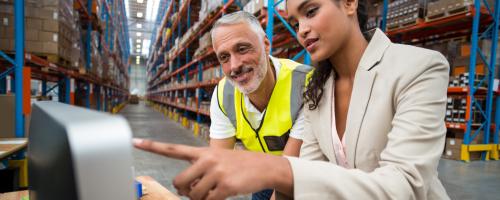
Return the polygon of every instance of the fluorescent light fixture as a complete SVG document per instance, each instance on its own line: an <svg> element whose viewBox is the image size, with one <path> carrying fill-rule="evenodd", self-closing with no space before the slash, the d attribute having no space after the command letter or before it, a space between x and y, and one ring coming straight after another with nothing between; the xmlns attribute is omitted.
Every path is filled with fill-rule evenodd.
<svg viewBox="0 0 500 200"><path fill-rule="evenodd" d="M145 1L142 0L137 0L137 3L141 4Z"/></svg>
<svg viewBox="0 0 500 200"><path fill-rule="evenodd" d="M123 2L125 2L126 15L128 16L132 16L130 14L129 5L129 1L127 0Z"/></svg>
<svg viewBox="0 0 500 200"><path fill-rule="evenodd" d="M137 32L136 35L138 37L142 36L142 33L141 32Z"/></svg>
<svg viewBox="0 0 500 200"><path fill-rule="evenodd" d="M141 49L136 49L136 52L139 53L141 52Z"/></svg>
<svg viewBox="0 0 500 200"><path fill-rule="evenodd" d="M155 21L157 16L160 2L160 0L149 0L147 1L146 14L146 20L149 21Z"/></svg>
<svg viewBox="0 0 500 200"><path fill-rule="evenodd" d="M140 64L140 60L136 60L136 65L139 65Z"/></svg>
<svg viewBox="0 0 500 200"><path fill-rule="evenodd" d="M136 59L139 60L140 58L140 56L136 56Z"/></svg>
<svg viewBox="0 0 500 200"><path fill-rule="evenodd" d="M139 30L140 29L142 28L142 24L141 23L137 23L136 26Z"/></svg>
<svg viewBox="0 0 500 200"><path fill-rule="evenodd" d="M147 56L149 53L149 48L151 44L151 40L147 39L145 39L143 40L142 49L142 54Z"/></svg>
<svg viewBox="0 0 500 200"><path fill-rule="evenodd" d="M141 45L139 44L135 47L139 49L141 48Z"/></svg>
<svg viewBox="0 0 500 200"><path fill-rule="evenodd" d="M141 39L137 39L136 41L137 43L141 43L142 40Z"/></svg>
<svg viewBox="0 0 500 200"><path fill-rule="evenodd" d="M143 17L143 13L141 12L137 12L137 16L138 18L142 18Z"/></svg>

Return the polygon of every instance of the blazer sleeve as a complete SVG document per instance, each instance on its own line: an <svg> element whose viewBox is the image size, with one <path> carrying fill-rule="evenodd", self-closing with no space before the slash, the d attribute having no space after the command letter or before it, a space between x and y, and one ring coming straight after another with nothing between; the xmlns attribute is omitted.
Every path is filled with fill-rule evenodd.
<svg viewBox="0 0 500 200"><path fill-rule="evenodd" d="M317 138L312 131L310 117L307 111L303 110L304 118L304 130L302 131L309 131L303 133L302 136L303 143L302 144L299 157L302 159L311 160L317 160L328 161L327 157L324 155L319 146L319 144ZM303 109L307 109L305 106Z"/></svg>
<svg viewBox="0 0 500 200"><path fill-rule="evenodd" d="M430 54L427 65L413 68L412 72L403 75L406 83L396 90L394 98L396 110L392 123L392 129L388 134L388 141L386 147L381 153L378 168L371 172L367 172L357 169L346 169L325 161L315 161L293 158L288 158L293 172L294 192L295 199L427 199L429 188L437 178L437 167L444 145L446 130L444 120L449 65L446 60L441 54L434 52ZM306 149L305 156L311 158L317 158L319 154L315 151ZM311 149L316 147L315 140L310 138L308 142Z"/></svg>

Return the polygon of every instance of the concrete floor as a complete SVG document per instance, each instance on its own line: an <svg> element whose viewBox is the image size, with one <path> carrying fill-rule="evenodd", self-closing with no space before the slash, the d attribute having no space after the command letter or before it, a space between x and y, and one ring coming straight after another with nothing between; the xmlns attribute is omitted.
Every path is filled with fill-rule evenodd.
<svg viewBox="0 0 500 200"><path fill-rule="evenodd" d="M442 159L438 168L439 176L451 199L463 200L468 199L500 199L500 161L490 161L486 162L478 161L467 163L456 161ZM194 137L191 131L185 129L177 123L169 120L168 118L148 107L142 102L138 105L128 105L120 112L129 122L135 137L152 139L160 141L197 146L206 146L206 142ZM188 162L166 158L138 150L134 150L134 163L136 176L146 175L152 177L171 191L175 191L171 182L175 176L188 166ZM248 195L232 199L249 199Z"/></svg>

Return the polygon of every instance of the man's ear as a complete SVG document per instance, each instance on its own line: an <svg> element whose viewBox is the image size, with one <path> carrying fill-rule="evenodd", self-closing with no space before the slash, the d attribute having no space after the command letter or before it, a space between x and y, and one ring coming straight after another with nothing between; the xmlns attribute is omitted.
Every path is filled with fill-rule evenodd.
<svg viewBox="0 0 500 200"><path fill-rule="evenodd" d="M265 35L263 39L263 40L265 48L266 54L268 55L270 54L270 50L271 48L270 43L267 37Z"/></svg>

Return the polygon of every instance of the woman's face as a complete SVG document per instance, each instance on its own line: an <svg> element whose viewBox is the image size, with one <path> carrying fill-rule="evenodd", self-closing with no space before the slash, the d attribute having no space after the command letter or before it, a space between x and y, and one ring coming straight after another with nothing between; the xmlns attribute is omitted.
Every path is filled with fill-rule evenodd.
<svg viewBox="0 0 500 200"><path fill-rule="evenodd" d="M355 2L351 0L287 0L287 9L290 23L296 30L299 43L307 49L311 56L311 58L314 62L325 60L336 54L341 48L343 43L349 36L350 28L351 28L348 16L350 3Z"/></svg>

